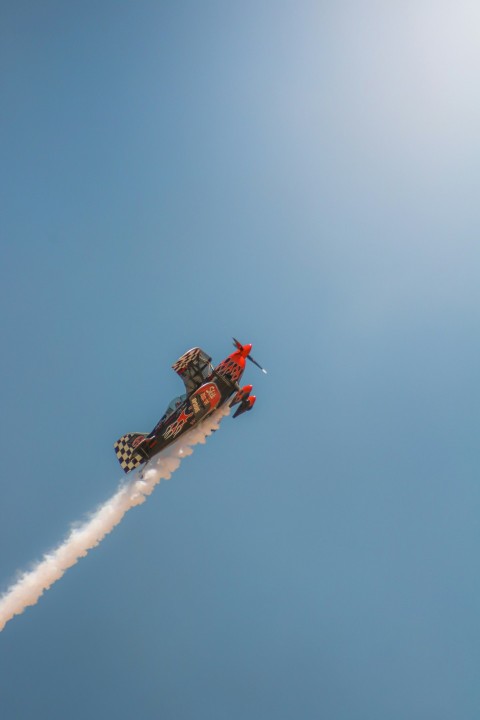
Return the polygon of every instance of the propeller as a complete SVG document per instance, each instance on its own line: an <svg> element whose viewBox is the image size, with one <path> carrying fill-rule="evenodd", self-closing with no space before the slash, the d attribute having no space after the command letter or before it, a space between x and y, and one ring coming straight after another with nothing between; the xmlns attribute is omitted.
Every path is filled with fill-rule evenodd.
<svg viewBox="0 0 480 720"><path fill-rule="evenodd" d="M250 356L247 356L248 360L249 360L253 363L259 368L261 369L264 374L267 374L267 370L260 365L255 359Z"/></svg>
<svg viewBox="0 0 480 720"><path fill-rule="evenodd" d="M260 369L261 369L263 373L267 374L267 370L262 367L254 358L249 355L247 355L247 359L251 361L254 364ZM237 339L233 337L234 346L240 351L243 351L243 346Z"/></svg>

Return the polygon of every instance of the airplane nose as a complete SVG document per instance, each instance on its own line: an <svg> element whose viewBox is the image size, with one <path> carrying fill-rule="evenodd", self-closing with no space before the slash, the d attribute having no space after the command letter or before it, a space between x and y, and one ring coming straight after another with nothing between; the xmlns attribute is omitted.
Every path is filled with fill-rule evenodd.
<svg viewBox="0 0 480 720"><path fill-rule="evenodd" d="M243 346L243 351L246 357L247 356L248 356L252 348L252 344L247 344Z"/></svg>

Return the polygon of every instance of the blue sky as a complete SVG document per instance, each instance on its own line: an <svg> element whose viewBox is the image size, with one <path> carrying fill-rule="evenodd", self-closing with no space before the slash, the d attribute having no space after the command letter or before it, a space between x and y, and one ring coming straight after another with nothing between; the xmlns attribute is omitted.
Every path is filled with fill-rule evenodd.
<svg viewBox="0 0 480 720"><path fill-rule="evenodd" d="M0 282L2 333L0 590L62 539L70 527L114 493L122 477L111 444L128 430L150 430L182 385L169 366L188 348L200 344L217 362L230 352L231 334L254 345L253 354L270 372L247 368L258 399L253 412L223 426L108 537L0 635L0 707L6 720L84 718L284 718L477 720L480 700L479 546L479 208L479 9L469 2L176 2L33 3L26 0L0 8L1 148Z"/></svg>

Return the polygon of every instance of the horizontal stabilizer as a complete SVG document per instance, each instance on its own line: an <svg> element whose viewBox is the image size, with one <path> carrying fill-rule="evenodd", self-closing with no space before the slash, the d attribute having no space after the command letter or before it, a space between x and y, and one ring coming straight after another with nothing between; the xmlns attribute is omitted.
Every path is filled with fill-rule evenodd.
<svg viewBox="0 0 480 720"><path fill-rule="evenodd" d="M147 458L142 455L139 449L147 435L144 433L128 433L117 440L114 444L114 449L120 464L125 473L127 473L145 463Z"/></svg>

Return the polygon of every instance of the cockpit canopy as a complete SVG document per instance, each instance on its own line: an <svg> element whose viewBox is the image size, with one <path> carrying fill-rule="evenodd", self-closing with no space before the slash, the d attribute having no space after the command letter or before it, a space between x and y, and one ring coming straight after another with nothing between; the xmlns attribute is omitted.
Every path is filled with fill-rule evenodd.
<svg viewBox="0 0 480 720"><path fill-rule="evenodd" d="M187 397L186 393L181 395L174 398L169 404L163 416L162 420L168 417L177 410Z"/></svg>

